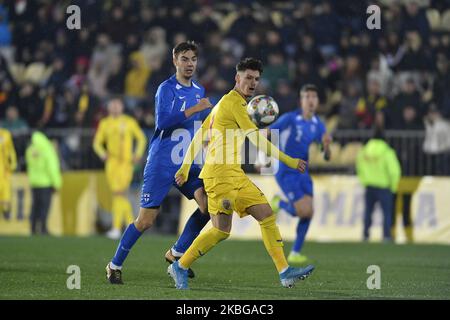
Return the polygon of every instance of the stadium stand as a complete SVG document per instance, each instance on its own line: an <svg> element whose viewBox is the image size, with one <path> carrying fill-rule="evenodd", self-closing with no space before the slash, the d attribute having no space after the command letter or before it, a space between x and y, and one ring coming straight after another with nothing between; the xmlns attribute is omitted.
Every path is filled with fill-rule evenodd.
<svg viewBox="0 0 450 320"><path fill-rule="evenodd" d="M265 71L259 91L273 96L284 113L297 107L298 88L307 82L319 86L322 104L318 113L330 124L329 128L337 138L346 130L354 130L356 135L349 140L363 142L369 130L379 121L389 130L409 130L410 135L403 135L401 139L414 140L423 159L410 174L434 174L421 147L425 134L425 122L432 104L445 122L450 119L450 63L450 1L427 0L423 1L378 1L382 14L382 30L366 30L366 7L374 1L278 1L269 5L259 1L112 1L71 1L82 9L82 30L67 30L65 9L69 1L0 1L0 119L5 127L7 107L15 106L28 127L42 129L58 140L66 169L100 168L101 164L94 155L88 142L105 110L105 102L111 94L123 96L129 114L133 115L151 137L154 125L154 94L159 83L173 72L171 50L174 44L185 39L192 39L200 44L202 57L197 76L213 103L231 87L234 77L234 64L245 54L263 59ZM352 150L346 141L337 140L336 149L343 157L327 165L353 165ZM30 132L13 133L21 159ZM450 163L449 149L440 155L445 163ZM369 81L375 82L379 88L371 92ZM74 128L69 135L61 128ZM23 160L19 160L19 166L23 171ZM450 174L450 168L445 168L445 174Z"/></svg>

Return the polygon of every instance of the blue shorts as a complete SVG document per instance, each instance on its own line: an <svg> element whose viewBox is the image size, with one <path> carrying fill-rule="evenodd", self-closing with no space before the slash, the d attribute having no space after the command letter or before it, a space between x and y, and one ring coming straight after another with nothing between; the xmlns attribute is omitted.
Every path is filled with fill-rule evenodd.
<svg viewBox="0 0 450 320"><path fill-rule="evenodd" d="M296 202L302 198L306 195L313 196L313 183L311 178L308 173L300 174L302 173L287 173L289 174L276 175L276 179L279 185L283 192L290 202Z"/></svg>
<svg viewBox="0 0 450 320"><path fill-rule="evenodd" d="M201 187L203 187L203 181L198 177L201 170L198 166L192 165L187 182L180 187L176 184L174 176L176 171L164 169L157 171L153 170L150 172L144 172L144 180L141 193L140 207L145 208L156 207L160 206L172 186L176 187L183 195L189 199L193 199L195 191Z"/></svg>

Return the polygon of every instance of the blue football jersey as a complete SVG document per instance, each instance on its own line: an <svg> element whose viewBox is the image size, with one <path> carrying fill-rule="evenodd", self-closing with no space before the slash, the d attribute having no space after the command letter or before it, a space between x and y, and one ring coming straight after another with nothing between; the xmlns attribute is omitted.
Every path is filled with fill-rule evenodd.
<svg viewBox="0 0 450 320"><path fill-rule="evenodd" d="M279 149L291 157L299 158L308 161L308 153L310 144L314 142L321 143L322 137L326 131L325 126L318 116L314 115L310 120L304 118L301 111L293 111L284 114L268 128L271 129L279 129ZM294 169L291 169L279 161L279 169L276 175L282 175L289 172L298 172Z"/></svg>
<svg viewBox="0 0 450 320"><path fill-rule="evenodd" d="M166 168L169 167L176 171L181 164L185 153L193 137L195 130L199 129L202 122L208 116L210 109L197 113L190 117L186 118L184 111L196 105L205 95L205 89L193 80L190 87L182 86L174 75L159 85L155 98L155 119L156 123L154 135L150 142L149 152L147 162L146 170L157 170L162 167ZM185 135L188 131L189 136Z"/></svg>

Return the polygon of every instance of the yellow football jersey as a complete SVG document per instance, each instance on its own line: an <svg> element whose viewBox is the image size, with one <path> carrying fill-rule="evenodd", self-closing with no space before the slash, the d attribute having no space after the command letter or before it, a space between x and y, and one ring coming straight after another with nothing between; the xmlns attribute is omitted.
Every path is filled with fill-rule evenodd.
<svg viewBox="0 0 450 320"><path fill-rule="evenodd" d="M10 173L16 169L17 165L17 159L15 150L12 138L10 133L8 130L0 128L0 178L7 177Z"/></svg>
<svg viewBox="0 0 450 320"><path fill-rule="evenodd" d="M261 134L256 126L249 117L247 111L247 101L236 91L232 89L229 93L223 96L203 123L201 129L197 131L196 135L190 145L182 166L176 175L182 174L187 178L190 167L193 160L201 149L202 141L208 136L209 140L207 153L204 166L200 174L200 178L204 179L218 177L225 177L242 176L244 173L241 167L241 151L245 136L256 146L270 156L273 156L292 168L296 168L300 160L289 157L279 150Z"/></svg>
<svg viewBox="0 0 450 320"><path fill-rule="evenodd" d="M247 101L237 92L234 90L223 96L214 109L209 120L208 131L209 140L207 153L204 166L199 177L203 179L207 178L225 176L239 176L244 175L241 165L241 151L244 141L246 133L258 130L254 123L250 119L246 111Z"/></svg>
<svg viewBox="0 0 450 320"><path fill-rule="evenodd" d="M146 137L141 129L135 119L127 115L122 115L118 117L113 117L109 116L101 120L94 139L94 151L100 156L106 155L110 158L116 159L120 161L132 161L133 156L142 157L146 146ZM133 145L135 139L137 143L134 153L133 151Z"/></svg>

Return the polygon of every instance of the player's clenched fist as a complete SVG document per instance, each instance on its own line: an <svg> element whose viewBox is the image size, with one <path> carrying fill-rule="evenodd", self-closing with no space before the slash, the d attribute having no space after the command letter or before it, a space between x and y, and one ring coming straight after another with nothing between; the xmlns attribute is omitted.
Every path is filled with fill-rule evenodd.
<svg viewBox="0 0 450 320"><path fill-rule="evenodd" d="M182 186L186 181L186 180L183 174L180 174L175 176L175 180L178 186Z"/></svg>
<svg viewBox="0 0 450 320"><path fill-rule="evenodd" d="M297 170L298 170L302 173L304 173L306 169L307 165L307 162L301 159L300 158L297 166Z"/></svg>
<svg viewBox="0 0 450 320"><path fill-rule="evenodd" d="M213 106L209 100L209 98L201 98L197 105L198 111L202 111L209 108L212 108Z"/></svg>
<svg viewBox="0 0 450 320"><path fill-rule="evenodd" d="M190 166L186 165L182 165L180 169L175 173L175 182L176 182L178 186L182 186L188 179L189 172L190 168Z"/></svg>

